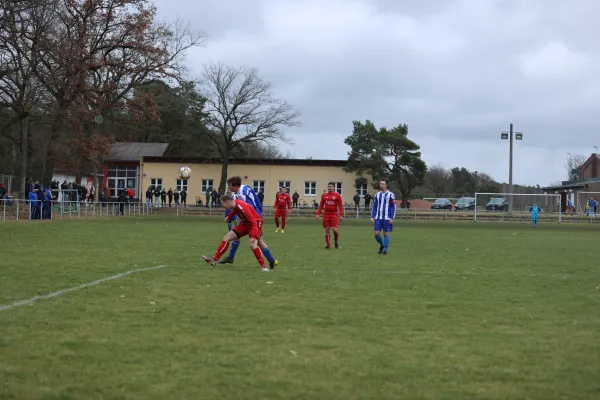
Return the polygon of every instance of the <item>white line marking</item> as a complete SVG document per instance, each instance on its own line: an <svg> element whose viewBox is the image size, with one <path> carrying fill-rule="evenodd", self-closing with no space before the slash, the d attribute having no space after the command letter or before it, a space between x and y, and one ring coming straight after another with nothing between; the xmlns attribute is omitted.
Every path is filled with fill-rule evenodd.
<svg viewBox="0 0 600 400"><path fill-rule="evenodd" d="M163 268L167 265L160 265L160 266L138 269L128 271L115 275L111 276L87 283L74 287L61 290L51 293L34 297L29 299L21 300L15 302L11 304L0 306L0 311L3 311L15 308L21 306L34 303L39 300L54 298L63 294L93 286L102 283L129 275L138 272L153 270Z"/></svg>

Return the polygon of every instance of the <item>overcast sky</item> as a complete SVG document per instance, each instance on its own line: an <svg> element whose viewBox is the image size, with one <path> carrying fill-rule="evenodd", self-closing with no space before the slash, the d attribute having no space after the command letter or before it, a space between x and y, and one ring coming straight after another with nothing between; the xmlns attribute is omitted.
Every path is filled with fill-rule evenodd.
<svg viewBox="0 0 600 400"><path fill-rule="evenodd" d="M406 1L394 0L223 0L219 1L175 0L155 0L160 15L169 19L180 16L208 34L207 46L192 50L187 57L191 74L199 74L203 62L212 61L257 67L264 78L273 83L276 94L299 109L303 126L288 130L295 143L289 149L296 158L346 159L348 150L342 140L351 133L353 120L371 119L377 126L409 125L409 137L419 143L427 165L461 166L487 173L501 181L508 181L508 141L500 140L500 133L514 123L515 130L524 132L524 141L514 143L514 183L546 185L566 178L565 164L568 152L590 155L600 143L600 106L600 47L597 43L600 32L600 0L433 0Z"/></svg>

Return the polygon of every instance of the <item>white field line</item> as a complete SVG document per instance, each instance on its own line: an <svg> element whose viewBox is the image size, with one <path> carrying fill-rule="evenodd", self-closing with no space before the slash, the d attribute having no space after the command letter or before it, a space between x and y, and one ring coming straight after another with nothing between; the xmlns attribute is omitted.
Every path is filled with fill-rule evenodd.
<svg viewBox="0 0 600 400"><path fill-rule="evenodd" d="M43 295L36 296L29 299L21 300L15 302L11 304L0 306L0 311L9 310L21 306L31 304L39 300L49 299L57 297L64 294L86 288L129 275L134 273L158 269L166 267L166 265L161 265L152 267L130 270L122 273L97 280L74 287L69 288Z"/></svg>

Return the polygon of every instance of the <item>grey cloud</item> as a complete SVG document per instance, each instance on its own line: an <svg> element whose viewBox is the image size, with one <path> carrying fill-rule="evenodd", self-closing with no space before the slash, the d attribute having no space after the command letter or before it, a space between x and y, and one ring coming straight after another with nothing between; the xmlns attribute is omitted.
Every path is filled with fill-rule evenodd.
<svg viewBox="0 0 600 400"><path fill-rule="evenodd" d="M462 152L467 142L489 143L489 151L499 151L498 134L512 122L526 133L527 146L521 162L525 169L536 170L540 157L564 157L567 152L590 152L600 127L596 114L600 98L600 52L595 41L599 33L600 2L592 0L436 0L403 2L391 0L269 1L226 1L199 6L195 1L159 0L157 6L161 14L189 19L210 35L207 47L190 53L190 70L200 72L196 66L210 59L258 67L264 77L272 82L276 94L301 109L303 126L289 132L297 140L292 152L301 158L320 152L301 137L327 137L327 143L340 143L334 152L340 159L347 154L342 140L350 133L352 120L370 118L379 126L407 123L415 140L426 138L422 149L425 158L438 157L440 162L467 162L473 155ZM507 172L489 160L506 158L504 153L479 158L473 168L501 178ZM559 161L560 166L550 171L538 171L526 179L547 183L558 179L564 161ZM440 151L433 137L443 144L445 151Z"/></svg>

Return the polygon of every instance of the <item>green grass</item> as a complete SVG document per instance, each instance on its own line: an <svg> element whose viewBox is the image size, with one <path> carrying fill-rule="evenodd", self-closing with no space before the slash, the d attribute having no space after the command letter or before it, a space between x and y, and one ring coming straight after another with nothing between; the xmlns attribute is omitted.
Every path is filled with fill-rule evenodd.
<svg viewBox="0 0 600 400"><path fill-rule="evenodd" d="M226 228L222 222L208 218L151 217L77 221L0 224L0 306L139 268L163 265L167 268L141 272L28 305L0 311L0 399L570 399L600 399L600 283L597 245L600 232L591 225L571 226L514 224L398 221L387 258L379 255L368 222L344 221L341 227L342 250L324 250L323 230L317 221L291 221L284 235L273 233L271 221L267 221L265 238L280 262L279 270L263 274L243 241L235 265L213 268L199 262L202 254L212 255Z"/></svg>

